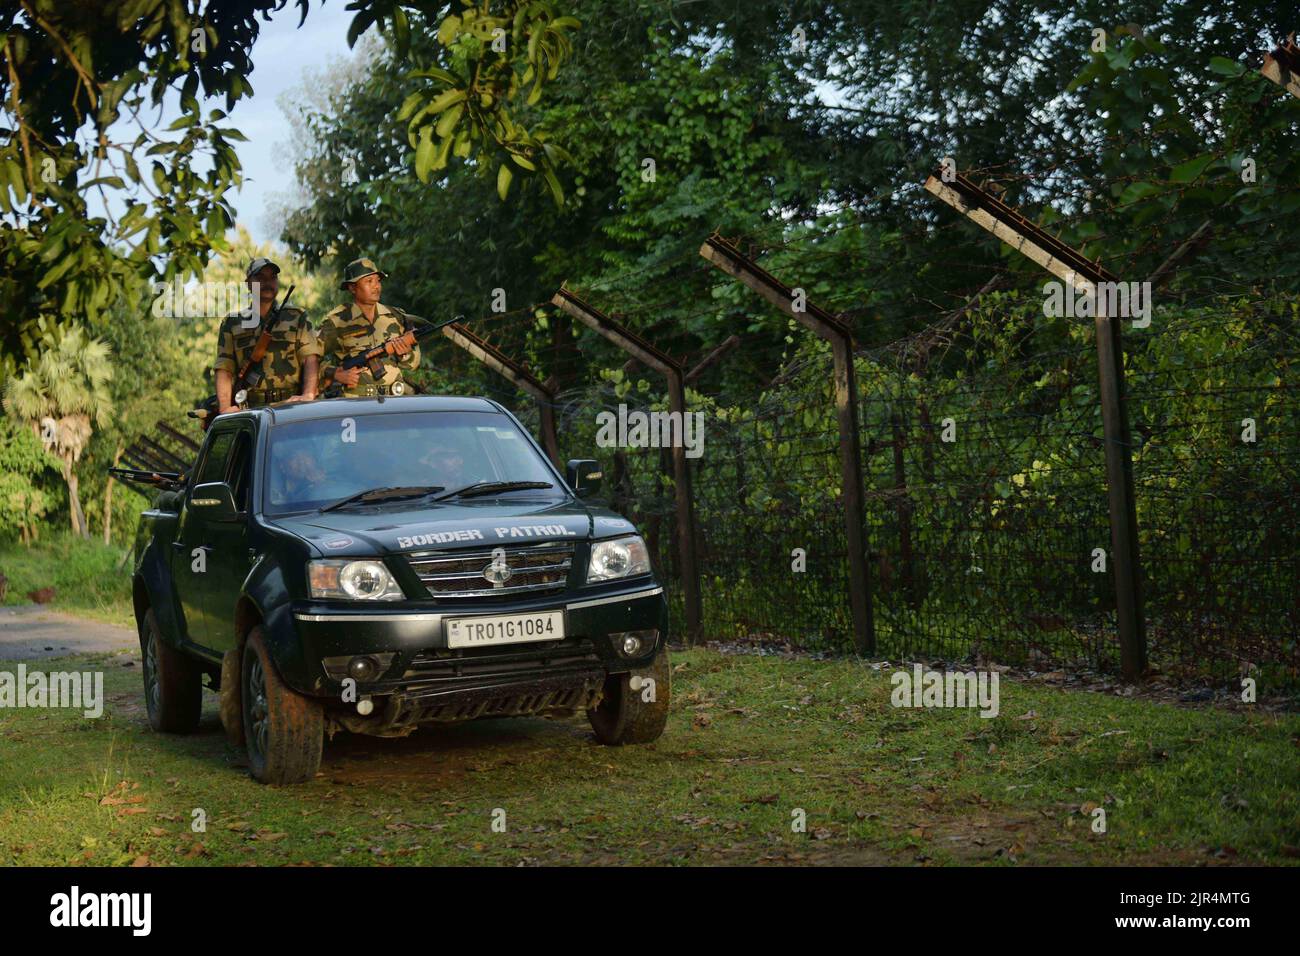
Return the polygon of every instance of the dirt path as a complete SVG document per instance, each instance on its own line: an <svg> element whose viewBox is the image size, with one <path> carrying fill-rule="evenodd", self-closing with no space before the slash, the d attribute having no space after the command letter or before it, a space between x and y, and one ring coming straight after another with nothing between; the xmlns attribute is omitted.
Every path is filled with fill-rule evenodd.
<svg viewBox="0 0 1300 956"><path fill-rule="evenodd" d="M70 616L38 605L0 607L0 660L21 661L53 658L83 653L109 652L132 649L138 646L137 634L131 629Z"/></svg>

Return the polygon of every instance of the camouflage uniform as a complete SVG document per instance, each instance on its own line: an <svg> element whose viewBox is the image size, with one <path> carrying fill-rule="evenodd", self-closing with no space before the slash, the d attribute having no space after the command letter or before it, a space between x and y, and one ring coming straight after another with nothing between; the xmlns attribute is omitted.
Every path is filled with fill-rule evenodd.
<svg viewBox="0 0 1300 956"><path fill-rule="evenodd" d="M245 404L250 408L282 401L301 392L302 367L308 356L322 356L321 344L304 310L290 306L281 310L272 331L270 344L260 364L262 378L256 387L249 389ZM213 366L214 371L227 370L234 379L251 354L262 332L261 323L247 328L243 326L246 316L236 312L226 316L219 330L217 359Z"/></svg>
<svg viewBox="0 0 1300 956"><path fill-rule="evenodd" d="M375 306L375 319L373 325L356 304L338 306L322 319L319 330L323 352L321 375L322 390L333 384L333 371L343 360L380 345L418 325L414 317L399 309L379 303ZM403 370L414 370L420 364L420 350L417 343L408 354L399 358L390 355L383 358L384 374L377 382L366 365L361 367L357 385L352 387L343 386L342 394L348 397L389 394L393 385L400 382L408 394L414 390L403 379Z"/></svg>

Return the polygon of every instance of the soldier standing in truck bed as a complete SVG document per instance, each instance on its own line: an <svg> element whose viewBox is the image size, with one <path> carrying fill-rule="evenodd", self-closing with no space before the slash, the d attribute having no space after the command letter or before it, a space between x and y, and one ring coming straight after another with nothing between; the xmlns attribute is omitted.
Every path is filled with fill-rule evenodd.
<svg viewBox="0 0 1300 956"><path fill-rule="evenodd" d="M338 306L322 319L319 331L323 352L321 375L321 389L338 383L347 397L409 394L415 390L404 380L403 372L417 368L420 361L419 345L395 345L396 358L383 361L383 375L377 379L366 366L344 370L337 368L342 361L403 334L414 324L414 318L401 310L381 303L382 279L388 277L368 258L360 258L347 264L341 288L351 294L352 303Z"/></svg>
<svg viewBox="0 0 1300 956"><path fill-rule="evenodd" d="M248 388L244 406L253 407L284 401L313 400L316 396L321 345L303 309L287 306L280 310L271 329L269 346L255 367L263 374L256 387ZM249 322L246 314L236 312L225 316L218 333L217 358L213 366L217 399L217 414L238 411L234 393L234 380L257 347L265 322L278 294L280 266L265 256L252 259L246 274L246 280L251 290L257 282L259 322Z"/></svg>

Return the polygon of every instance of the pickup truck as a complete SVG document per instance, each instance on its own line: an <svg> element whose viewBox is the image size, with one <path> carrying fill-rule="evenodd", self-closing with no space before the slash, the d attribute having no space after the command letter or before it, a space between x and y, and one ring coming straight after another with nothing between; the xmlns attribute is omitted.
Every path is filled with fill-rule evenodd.
<svg viewBox="0 0 1300 956"><path fill-rule="evenodd" d="M340 731L400 737L425 724L517 715L571 716L584 710L598 741L609 746L653 741L665 727L670 695L667 604L642 539L628 520L588 500L600 489L598 462L570 460L562 477L514 415L487 398L403 396L324 400L271 406L222 415L214 421L188 474L152 475L162 489L141 521L132 586L149 723L157 732L190 733L199 725L204 677L219 696L221 722L231 742L247 749L249 771L259 782L282 784L309 781L318 771L325 739Z"/></svg>

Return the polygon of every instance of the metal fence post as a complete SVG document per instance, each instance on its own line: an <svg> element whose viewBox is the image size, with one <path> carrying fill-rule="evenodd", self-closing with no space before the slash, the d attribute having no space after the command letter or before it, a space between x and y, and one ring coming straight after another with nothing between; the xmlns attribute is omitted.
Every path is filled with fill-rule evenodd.
<svg viewBox="0 0 1300 956"><path fill-rule="evenodd" d="M1099 304L1096 317L1096 345L1098 356L1116 607L1121 653L1121 672L1124 680L1137 681L1145 669L1147 656L1140 559L1136 521L1130 438L1123 384L1123 362L1117 318L1104 315ZM931 174L924 188L1060 279L1071 289L1085 289L1095 294L1097 283L1118 281L1114 275L1048 233L961 174L946 180Z"/></svg>
<svg viewBox="0 0 1300 956"><path fill-rule="evenodd" d="M670 412L678 413L684 429L686 420L685 373L681 364L653 345L602 313L562 286L552 299L552 303L666 378ZM673 469L679 569L681 575L689 643L699 640L702 627L701 591L698 566L691 480L684 442L676 442L670 451Z"/></svg>
<svg viewBox="0 0 1300 956"><path fill-rule="evenodd" d="M851 331L841 321L811 302L804 301L805 309L796 309L794 291L744 256L730 243L714 234L701 246L700 255L722 271L737 279L832 344L839 440L839 453L849 568L849 594L854 644L860 654L874 654L876 646L867 555L864 514L864 492L856 384Z"/></svg>

